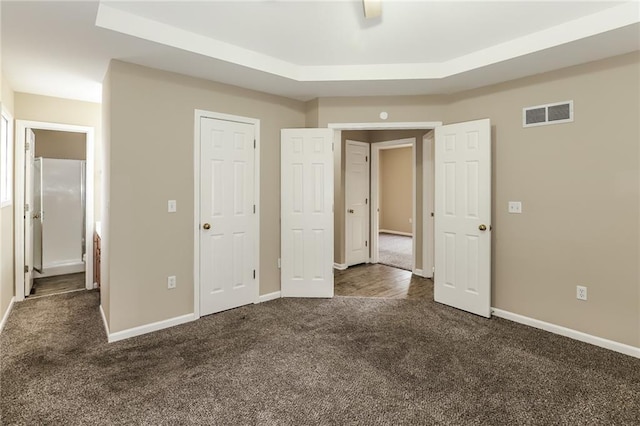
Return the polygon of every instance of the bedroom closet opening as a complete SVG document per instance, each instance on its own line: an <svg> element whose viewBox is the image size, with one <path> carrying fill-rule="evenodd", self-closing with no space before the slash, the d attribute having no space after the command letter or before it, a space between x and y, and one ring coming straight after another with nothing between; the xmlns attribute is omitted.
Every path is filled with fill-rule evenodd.
<svg viewBox="0 0 640 426"><path fill-rule="evenodd" d="M60 131L34 129L34 147L30 147L34 158L26 160L31 162L31 179L26 178L26 194L31 193L30 213L32 222L31 245L33 264L33 284L27 297L38 297L85 289L85 265L87 249L87 242L85 238L86 218L86 134Z"/></svg>

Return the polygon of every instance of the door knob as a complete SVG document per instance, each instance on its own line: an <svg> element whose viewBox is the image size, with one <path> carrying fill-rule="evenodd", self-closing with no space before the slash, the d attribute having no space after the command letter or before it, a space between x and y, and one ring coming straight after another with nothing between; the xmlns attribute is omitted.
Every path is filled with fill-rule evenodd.
<svg viewBox="0 0 640 426"><path fill-rule="evenodd" d="M348 212L349 213L353 214L354 212L354 210L353 209L349 209Z"/></svg>
<svg viewBox="0 0 640 426"><path fill-rule="evenodd" d="M485 231L487 229L486 225L482 224L479 226L479 230L481 231Z"/></svg>
<svg viewBox="0 0 640 426"><path fill-rule="evenodd" d="M212 227L211 226L209 223L204 223L203 225L203 229L208 230Z"/></svg>

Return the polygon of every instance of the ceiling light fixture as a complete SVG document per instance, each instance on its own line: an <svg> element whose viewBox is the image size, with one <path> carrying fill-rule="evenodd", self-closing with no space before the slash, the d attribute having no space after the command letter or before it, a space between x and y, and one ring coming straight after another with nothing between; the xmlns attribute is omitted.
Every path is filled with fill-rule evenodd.
<svg viewBox="0 0 640 426"><path fill-rule="evenodd" d="M364 15L366 19L380 18L381 14L381 0L363 0Z"/></svg>

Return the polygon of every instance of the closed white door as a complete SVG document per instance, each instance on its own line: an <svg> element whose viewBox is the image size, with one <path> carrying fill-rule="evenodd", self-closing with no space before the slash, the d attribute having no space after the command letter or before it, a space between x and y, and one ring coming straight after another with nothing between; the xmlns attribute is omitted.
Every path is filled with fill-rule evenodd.
<svg viewBox="0 0 640 426"><path fill-rule="evenodd" d="M27 135L27 143L25 155L25 197L26 203L24 217L25 222L24 241L24 251L25 267L24 271L25 277L25 296L29 295L33 286L33 235L34 231L33 227L34 217L34 212L33 208L34 204L34 158L36 138L34 132L30 129L26 129Z"/></svg>
<svg viewBox="0 0 640 426"><path fill-rule="evenodd" d="M201 118L200 151L201 155L200 200L200 314L205 315L233 308L254 302L257 297L254 246L257 230L254 224L254 152L254 125L208 118Z"/></svg>
<svg viewBox="0 0 640 426"><path fill-rule="evenodd" d="M370 145L366 143L347 140L345 150L345 205L346 209L345 220L346 252L346 262L348 266L369 262L369 202L370 172L369 165Z"/></svg>
<svg viewBox="0 0 640 426"><path fill-rule="evenodd" d="M283 297L333 297L333 246L334 242L333 213L333 131L329 129L282 129L281 134L281 291Z"/></svg>
<svg viewBox="0 0 640 426"><path fill-rule="evenodd" d="M486 119L437 127L435 133L435 259L434 295L435 301L479 315L487 317L491 316L491 148L490 121Z"/></svg>

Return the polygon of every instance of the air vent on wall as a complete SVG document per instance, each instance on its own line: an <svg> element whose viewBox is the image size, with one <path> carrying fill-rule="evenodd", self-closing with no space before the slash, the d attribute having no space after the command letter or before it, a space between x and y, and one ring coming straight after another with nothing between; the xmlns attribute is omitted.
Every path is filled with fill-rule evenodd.
<svg viewBox="0 0 640 426"><path fill-rule="evenodd" d="M573 121L573 101L567 101L556 103L523 108L523 127L528 127L564 123Z"/></svg>

